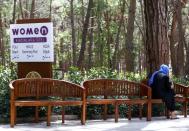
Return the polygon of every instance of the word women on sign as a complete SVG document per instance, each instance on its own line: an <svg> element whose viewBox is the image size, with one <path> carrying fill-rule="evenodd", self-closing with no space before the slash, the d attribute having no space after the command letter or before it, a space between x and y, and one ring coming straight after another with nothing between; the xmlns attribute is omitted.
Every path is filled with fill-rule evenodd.
<svg viewBox="0 0 189 131"><path fill-rule="evenodd" d="M43 36L48 34L48 28L45 26L41 26L43 27L35 28L16 28L12 29L12 34L15 35L35 35L33 34L38 35L40 32L41 36L42 34Z"/></svg>

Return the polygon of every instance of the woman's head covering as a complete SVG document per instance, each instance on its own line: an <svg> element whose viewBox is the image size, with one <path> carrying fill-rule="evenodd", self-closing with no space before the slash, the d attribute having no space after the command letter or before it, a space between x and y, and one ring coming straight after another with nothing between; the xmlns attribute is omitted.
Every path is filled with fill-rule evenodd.
<svg viewBox="0 0 189 131"><path fill-rule="evenodd" d="M160 72L166 75L169 75L169 67L167 65L163 64L160 66L160 67L159 71L155 71L152 75L148 82L148 85L151 86L153 84L154 78L155 75Z"/></svg>
<svg viewBox="0 0 189 131"><path fill-rule="evenodd" d="M169 74L169 67L167 65L163 64L160 66L159 72L160 71L163 73L167 75Z"/></svg>

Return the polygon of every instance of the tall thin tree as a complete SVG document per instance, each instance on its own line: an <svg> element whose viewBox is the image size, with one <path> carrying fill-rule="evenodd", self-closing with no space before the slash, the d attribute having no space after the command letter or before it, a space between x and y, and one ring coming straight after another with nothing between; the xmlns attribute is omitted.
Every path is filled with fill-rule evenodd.
<svg viewBox="0 0 189 131"><path fill-rule="evenodd" d="M30 18L32 18L33 19L35 15L35 0L32 0L31 9L30 14Z"/></svg>
<svg viewBox="0 0 189 131"><path fill-rule="evenodd" d="M5 65L5 61L4 52L5 48L4 50L4 42L3 38L4 40L3 31L3 22L2 15L2 11L0 8L0 52L1 64L4 65Z"/></svg>
<svg viewBox="0 0 189 131"><path fill-rule="evenodd" d="M15 23L16 15L16 6L17 0L14 0L13 7L12 19L12 23Z"/></svg>
<svg viewBox="0 0 189 131"><path fill-rule="evenodd" d="M21 16L22 19L24 19L24 14L22 4L22 0L19 0L19 5Z"/></svg>
<svg viewBox="0 0 189 131"><path fill-rule="evenodd" d="M136 5L136 0L130 0L130 4L128 18L127 33L126 32L125 46L126 48L125 53L126 67L126 71L133 72L134 72L134 59L135 61L134 54L134 45L133 40L134 24L135 19Z"/></svg>
<svg viewBox="0 0 189 131"><path fill-rule="evenodd" d="M93 55L92 50L93 52L94 38L94 18L95 20L94 11L94 7L91 11L91 21L90 26L91 24L90 28L90 32L89 39L90 40L88 48L88 69L90 69L92 67L93 63L92 59Z"/></svg>
<svg viewBox="0 0 189 131"><path fill-rule="evenodd" d="M83 64L84 61L84 55L86 48L86 39L88 30L89 22L89 21L91 10L93 6L93 0L89 0L87 11L87 13L85 17L85 21L83 27L82 35L82 39L80 51L79 57L77 62L77 66L80 68L84 68L83 67L84 62Z"/></svg>
<svg viewBox="0 0 189 131"><path fill-rule="evenodd" d="M120 41L121 27L122 27L124 23L124 19L125 7L126 1L125 0L121 0L120 4L121 8L121 18L119 20L118 30L116 36L115 44L115 48L112 59L112 69L118 69L118 56Z"/></svg>
<svg viewBox="0 0 189 131"><path fill-rule="evenodd" d="M52 0L50 0L49 11L49 19L51 19L52 15Z"/></svg>
<svg viewBox="0 0 189 131"><path fill-rule="evenodd" d="M76 66L77 65L77 61L75 60L77 60L76 55L76 41L75 30L75 26L74 22L75 24L74 17L74 9L73 4L74 0L71 0L70 3L70 9L71 11L70 16L71 22L72 36L72 52L73 62L73 66Z"/></svg>
<svg viewBox="0 0 189 131"><path fill-rule="evenodd" d="M107 31L106 35L106 39L107 53L107 67L110 68L112 67L110 55L111 51L110 47L111 49L110 45L111 47L111 40L112 36L110 35L112 35L110 31L111 16L110 10L107 9L104 14L105 18L106 25L105 29L106 27L106 33Z"/></svg>

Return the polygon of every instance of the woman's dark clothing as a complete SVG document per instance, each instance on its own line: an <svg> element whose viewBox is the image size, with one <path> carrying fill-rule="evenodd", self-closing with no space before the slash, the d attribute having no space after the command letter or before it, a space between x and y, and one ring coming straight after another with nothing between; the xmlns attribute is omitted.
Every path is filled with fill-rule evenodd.
<svg viewBox="0 0 189 131"><path fill-rule="evenodd" d="M158 73L154 76L154 80L152 86L151 84L152 90L152 98L155 99L162 99L164 101L167 108L168 109L171 111L174 111L175 109L175 100L174 98L175 94L173 89L171 89L171 86L172 82L170 82L170 80L168 76L160 72Z"/></svg>

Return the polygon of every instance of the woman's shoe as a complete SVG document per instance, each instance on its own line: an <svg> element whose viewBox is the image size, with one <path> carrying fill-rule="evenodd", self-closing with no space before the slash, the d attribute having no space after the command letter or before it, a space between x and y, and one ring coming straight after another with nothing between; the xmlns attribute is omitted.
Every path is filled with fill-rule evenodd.
<svg viewBox="0 0 189 131"><path fill-rule="evenodd" d="M175 116L177 117L172 117L169 119L179 119L179 117Z"/></svg>
<svg viewBox="0 0 189 131"><path fill-rule="evenodd" d="M176 114L173 110L173 112L171 112L170 119L179 119L179 116L178 118Z"/></svg>

